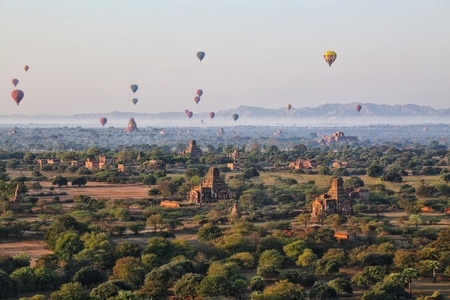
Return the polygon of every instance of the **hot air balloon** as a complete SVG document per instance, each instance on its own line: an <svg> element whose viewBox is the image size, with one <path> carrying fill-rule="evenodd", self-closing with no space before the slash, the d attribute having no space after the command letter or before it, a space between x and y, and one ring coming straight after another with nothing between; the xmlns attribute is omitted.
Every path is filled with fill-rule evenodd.
<svg viewBox="0 0 450 300"><path fill-rule="evenodd" d="M19 104L23 98L24 96L24 92L21 90L16 89L11 92L11 95L13 99L16 103L18 106Z"/></svg>
<svg viewBox="0 0 450 300"><path fill-rule="evenodd" d="M192 111L188 111L187 114L187 115L189 118L190 120L192 118L193 114L193 112Z"/></svg>
<svg viewBox="0 0 450 300"><path fill-rule="evenodd" d="M292 107L292 105L291 104L287 104L286 107L289 111Z"/></svg>
<svg viewBox="0 0 450 300"><path fill-rule="evenodd" d="M12 84L16 87L19 82L19 80L17 79L12 79Z"/></svg>
<svg viewBox="0 0 450 300"><path fill-rule="evenodd" d="M200 98L202 96L203 92L201 89L198 89L196 92L196 93Z"/></svg>
<svg viewBox="0 0 450 300"><path fill-rule="evenodd" d="M358 105L355 106L356 111L359 112L361 110L362 106L358 104Z"/></svg>
<svg viewBox="0 0 450 300"><path fill-rule="evenodd" d="M194 97L194 101L197 105L199 103L200 99L200 98L201 97L198 96Z"/></svg>
<svg viewBox="0 0 450 300"><path fill-rule="evenodd" d="M215 113L214 112L211 112L210 111L209 116L212 120L215 116Z"/></svg>
<svg viewBox="0 0 450 300"><path fill-rule="evenodd" d="M29 68L29 66L27 65L25 65L24 68L25 71L27 72Z"/></svg>
<svg viewBox="0 0 450 300"><path fill-rule="evenodd" d="M138 102L138 99L137 98L134 98L133 97L132 102L135 106Z"/></svg>
<svg viewBox="0 0 450 300"><path fill-rule="evenodd" d="M133 83L130 87L133 93L135 93L138 89L138 85L134 84Z"/></svg>
<svg viewBox="0 0 450 300"><path fill-rule="evenodd" d="M336 52L332 51L327 51L325 52L324 52L323 56L325 60L329 65L331 68L331 64L335 61L337 56Z"/></svg>
<svg viewBox="0 0 450 300"><path fill-rule="evenodd" d="M186 114L190 111L187 109L185 109L184 112Z"/></svg>
<svg viewBox="0 0 450 300"><path fill-rule="evenodd" d="M99 120L100 124L103 126L107 123L107 119L105 117L101 117Z"/></svg>
<svg viewBox="0 0 450 300"><path fill-rule="evenodd" d="M236 120L240 117L239 116L238 114L233 114L232 117L234 121L238 121Z"/></svg>
<svg viewBox="0 0 450 300"><path fill-rule="evenodd" d="M202 61L203 60L205 56L205 52L201 51L199 51L198 53L197 51L197 56L200 61Z"/></svg>

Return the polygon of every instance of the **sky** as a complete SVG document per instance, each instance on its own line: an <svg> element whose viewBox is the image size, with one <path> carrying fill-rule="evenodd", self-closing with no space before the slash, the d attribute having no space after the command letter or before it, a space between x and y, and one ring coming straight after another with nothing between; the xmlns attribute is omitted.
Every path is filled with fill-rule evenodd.
<svg viewBox="0 0 450 300"><path fill-rule="evenodd" d="M294 107L315 107L329 103L416 104L440 109L450 107L450 0L384 0L372 1L350 0L132 0L82 0L72 1L50 0L0 0L0 115L8 115L109 113L113 111L154 113L190 110L195 113L234 109L241 105L283 109L288 103ZM20 81L17 87L25 92L21 105L16 105L10 95L14 87L11 81L14 77ZM325 50L334 50L338 57L330 68L323 58ZM197 89L203 89L203 94L198 105L193 101ZM200 50L207 54L201 63L195 54ZM140 87L134 95L130 88L131 83ZM24 64L29 66L28 73L23 70ZM138 103L133 105L132 98L138 98Z"/></svg>

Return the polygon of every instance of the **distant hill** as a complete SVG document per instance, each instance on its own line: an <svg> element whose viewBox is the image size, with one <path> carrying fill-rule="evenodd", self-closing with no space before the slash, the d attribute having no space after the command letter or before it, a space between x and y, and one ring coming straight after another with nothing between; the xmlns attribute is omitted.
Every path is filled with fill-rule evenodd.
<svg viewBox="0 0 450 300"><path fill-rule="evenodd" d="M326 104L315 107L293 107L289 110L285 108L273 109L258 107L242 106L232 109L216 111L213 121L209 117L209 112L195 113L191 120L182 112L144 113L119 112L115 111L104 114L99 113L67 115L0 115L0 125L17 125L38 126L42 125L77 126L86 127L99 126L99 117L106 117L108 121L107 126L115 126L126 127L128 122L131 117L135 118L138 126L195 126L206 124L213 126L238 125L264 125L277 124L296 125L353 124L402 123L450 123L450 109L434 109L428 106L421 106L412 104L396 105L383 105L370 103L358 103L354 102L343 104ZM235 113L239 115L239 119L235 123L231 117ZM358 113L354 107L358 104L363 108Z"/></svg>

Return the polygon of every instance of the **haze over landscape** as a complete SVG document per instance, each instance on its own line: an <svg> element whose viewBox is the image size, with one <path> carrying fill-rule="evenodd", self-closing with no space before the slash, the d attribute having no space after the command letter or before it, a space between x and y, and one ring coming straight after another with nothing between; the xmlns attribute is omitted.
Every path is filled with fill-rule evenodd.
<svg viewBox="0 0 450 300"><path fill-rule="evenodd" d="M450 62L444 56L450 52L450 40L446 38L450 24L450 2L443 0L425 2L416 0L364 2L354 0L342 2L332 1L190 1L88 1L11 1L0 1L0 37L2 44L0 51L0 123L5 123L5 116L24 115L43 115L105 114L116 112L154 114L192 110L195 118L182 120L199 125L197 114L224 111L234 112L240 107L256 107L281 111L287 103L292 105L291 115L301 108L316 108L326 104L369 103L380 105L407 105L429 106L436 110L447 109L450 92ZM17 86L26 94L19 106L14 103L10 94L14 87L10 82L14 78L20 80ZM330 68L322 58L325 50L337 51L337 59ZM205 92L197 105L193 102L197 88ZM199 50L207 54L201 63L196 56ZM134 95L130 89L131 83L140 86ZM363 106L359 118L370 117ZM134 97L140 100L135 106L131 101ZM30 66L27 72L22 69L25 64Z"/></svg>

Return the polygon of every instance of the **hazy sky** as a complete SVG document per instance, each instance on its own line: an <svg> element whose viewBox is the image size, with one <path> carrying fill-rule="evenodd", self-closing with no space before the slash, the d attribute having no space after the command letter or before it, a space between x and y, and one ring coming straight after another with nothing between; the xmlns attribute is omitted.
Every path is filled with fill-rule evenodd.
<svg viewBox="0 0 450 300"><path fill-rule="evenodd" d="M0 114L59 114L123 112L159 112L191 110L195 113L237 108L241 105L281 108L290 103L294 107L315 107L327 103L371 102L381 104L415 104L441 108L450 108L450 0L386 0L372 1L350 0L137 0L0 0ZM14 88L11 82L14 77L20 80L18 87L26 93L18 107L9 95ZM338 56L331 68L323 59L324 50L335 50ZM203 89L204 93L198 106L193 101L196 89ZM196 56L196 51L206 51L206 58L201 63ZM139 84L139 89L134 96L129 85ZM131 100L135 97L140 100L134 107ZM23 70L23 65L29 65L29 72Z"/></svg>

